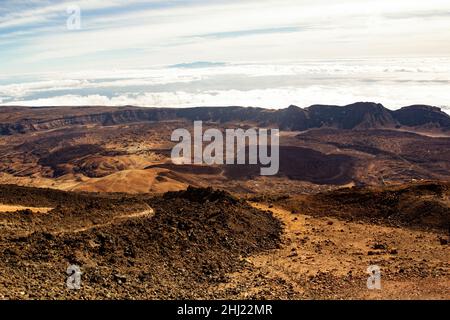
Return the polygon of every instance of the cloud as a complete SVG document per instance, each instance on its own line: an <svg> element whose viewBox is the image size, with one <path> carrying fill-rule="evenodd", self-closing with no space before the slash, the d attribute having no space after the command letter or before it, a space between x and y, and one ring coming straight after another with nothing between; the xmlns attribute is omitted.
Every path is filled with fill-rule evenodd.
<svg viewBox="0 0 450 320"><path fill-rule="evenodd" d="M212 62L202 61L198 61L196 62L186 63L182 63L169 66L171 68L205 68L212 67L225 66L226 64L227 63L219 62Z"/></svg>
<svg viewBox="0 0 450 320"><path fill-rule="evenodd" d="M425 10L423 11L419 11L403 13L398 13L385 14L385 17L391 19L410 19L421 18L425 19L438 18L446 18L450 17L450 11L442 10Z"/></svg>
<svg viewBox="0 0 450 320"><path fill-rule="evenodd" d="M288 88L253 90L248 91L232 90L206 91L197 93L180 91L172 92L162 92L135 94L127 94L111 97L100 95L90 95L84 96L68 95L24 101L16 101L12 104L8 102L4 105L39 106L72 106L97 105L116 106L131 105L147 107L184 107L207 106L229 106L233 105L262 107L276 109L286 107L293 104L303 107L316 104L344 105L358 101L370 101L379 102L391 109L397 109L403 106L425 102L432 105L443 106L433 100L433 91L429 93L429 98L422 102L423 95L417 94L410 97L398 98L398 94L402 91L397 88L393 90L382 90L377 92L371 91L366 88L339 87L331 88L323 88L319 86L312 86L304 88ZM449 111L448 107L444 107L444 111Z"/></svg>
<svg viewBox="0 0 450 320"><path fill-rule="evenodd" d="M450 2L441 0L417 1L358 0L314 1L278 0L256 1L252 0L240 1L157 1L81 0L76 2L82 10L82 30L73 33L65 29L66 7L70 2L44 1L34 1L28 6L17 6L15 1L6 1L0 20L1 38L8 39L7 47L2 46L2 70L18 72L32 69L43 71L50 68L57 70L73 70L81 65L88 68L101 64L106 67L134 68L151 64L178 64L183 61L248 61L263 60L267 61L319 57L335 58L346 56L450 54L449 38L450 22L446 15L450 10ZM390 19L389 16L399 16L410 17L407 24L400 19ZM423 17L431 14L433 18L423 23ZM417 43L425 44L417 47Z"/></svg>
<svg viewBox="0 0 450 320"><path fill-rule="evenodd" d="M207 62L144 69L88 70L73 72L36 75L34 81L31 76L27 80L17 79L18 83L5 83L0 77L0 96L4 98L2 104L43 105L63 105L98 104L117 105L130 104L155 107L160 106L233 105L251 105L264 107L277 108L292 104L303 106L319 103L330 104L343 104L363 100L379 101L393 108L419 103L437 105L445 105L450 99L450 58L425 58L392 59L355 59L294 61L275 64L256 63L235 63L219 64Z"/></svg>
<svg viewBox="0 0 450 320"><path fill-rule="evenodd" d="M124 102L149 106L165 105L244 104L280 107L294 102L304 106L310 103L345 103L360 99L382 101L394 107L412 103L443 104L449 101L448 90L450 71L449 59L409 59L405 57L450 56L450 2L446 0L401 0L393 2L389 0L303 0L213 0L142 1L132 0L26 1L4 0L0 9L0 95L3 103L84 104L97 103L114 104ZM74 3L80 6L82 15L82 31L66 30L67 6ZM399 57L391 60L385 56Z"/></svg>
<svg viewBox="0 0 450 320"><path fill-rule="evenodd" d="M298 27L279 27L275 28L254 29L246 30L240 30L224 32L220 32L198 35L193 37L208 38L219 38L217 39L225 38L246 37L244 36L255 35L273 34L282 33L289 33L301 31L302 29Z"/></svg>

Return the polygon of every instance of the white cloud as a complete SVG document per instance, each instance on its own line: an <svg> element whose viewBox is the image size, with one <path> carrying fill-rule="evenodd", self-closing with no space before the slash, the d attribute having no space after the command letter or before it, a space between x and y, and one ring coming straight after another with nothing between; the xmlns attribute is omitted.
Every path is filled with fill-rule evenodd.
<svg viewBox="0 0 450 320"><path fill-rule="evenodd" d="M450 54L450 19L444 15L437 15L431 19L424 20L420 13L450 11L450 2L442 0L416 1L358 0L322 1L267 0L263 1L208 1L185 5L178 5L133 11L125 10L121 13L102 14L84 18L83 25L86 29L81 32L73 32L50 30L37 34L21 45L15 52L14 61L20 58L21 63L36 68L36 62L65 59L60 68L67 70L79 65L69 59L83 59L84 63L91 66L98 64L118 65L122 68L153 64L178 63L182 60L209 60L240 61L295 59L302 57L321 57L332 58L350 56L429 54ZM3 23L20 19L49 19L54 14L63 12L67 2L17 14L16 19L8 18ZM77 2L84 11L124 5L121 1L89 1ZM248 34L238 38L239 31L276 29L281 27L299 27L299 32L260 34ZM235 37L219 38L202 38L203 34L236 32ZM396 15L412 17L408 20L395 18ZM133 8L133 2L126 2L126 8ZM104 55L100 59L92 55ZM30 22L22 21L21 25Z"/></svg>
<svg viewBox="0 0 450 320"><path fill-rule="evenodd" d="M96 10L124 6L128 6L141 1L137 0L127 0L126 2L118 0L78 0L76 1L68 1L50 2L46 4L41 1L32 1L33 3L28 2L25 7L18 7L18 10L12 11L0 17L0 28L12 27L13 26L18 26L45 21L52 17L61 15L65 13L67 8L72 5L76 5L85 10ZM159 3L163 0L147 0L148 3ZM13 9L17 4L16 1L10 3Z"/></svg>
<svg viewBox="0 0 450 320"><path fill-rule="evenodd" d="M379 102L392 109L396 109L408 105L421 103L442 106L439 101L435 100L436 88L430 89L425 97L420 92L421 86L409 87L410 94L405 97L403 88L392 88L387 86L373 90L367 88L356 88L347 86L326 88L319 86L310 86L303 88L258 89L246 91L234 90L219 90L199 92L186 92L182 91L170 92L162 92L135 94L126 94L109 98L101 95L89 95L83 96L69 95L25 101L16 101L12 105L37 106L65 106L98 105L116 106L131 105L149 107L182 107L205 106L228 106L232 105L266 107L276 109L286 107L292 104L304 107L314 104L344 105L358 101L368 101ZM447 101L450 101L450 94L447 94Z"/></svg>
<svg viewBox="0 0 450 320"><path fill-rule="evenodd" d="M157 67L146 69L106 70L88 70L69 73L49 73L39 76L41 80L0 85L0 96L5 97L2 104L41 105L88 105L97 104L116 105L165 106L170 107L208 105L251 105L264 107L277 108L292 104L303 106L319 103L330 104L343 104L359 101L374 101L383 103L388 107L395 108L416 103L444 105L450 101L450 58L409 59L347 59L330 61L314 60L273 64L252 63L228 64L221 66L201 68L177 68Z"/></svg>
<svg viewBox="0 0 450 320"><path fill-rule="evenodd" d="M0 94L3 104L135 104L149 106L215 105L234 104L280 107L294 103L304 106L314 103L347 103L359 100L375 100L394 107L413 103L444 104L449 102L450 59L405 59L409 56L450 55L450 2L446 0L400 0L395 2L388 0L299 0L162 1L81 0L74 2L82 8L83 30L76 32L65 31L65 9L70 2L33 1L26 7L15 10L16 1L6 1L0 19L0 69ZM225 66L196 69L168 69L160 66L194 61L227 61ZM336 58L396 56L400 59L336 60ZM152 7L142 7L143 4L158 4Z"/></svg>

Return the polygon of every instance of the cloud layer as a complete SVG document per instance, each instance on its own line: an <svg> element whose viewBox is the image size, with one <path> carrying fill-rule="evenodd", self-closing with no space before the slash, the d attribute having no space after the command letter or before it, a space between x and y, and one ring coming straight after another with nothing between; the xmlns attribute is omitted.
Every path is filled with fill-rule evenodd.
<svg viewBox="0 0 450 320"><path fill-rule="evenodd" d="M69 73L49 73L14 83L0 84L0 95L3 105L24 105L31 106L54 105L132 105L158 107L215 106L237 105L279 108L294 104L304 107L317 103L326 104L344 104L359 101L371 101L380 102L393 109L407 105L421 103L447 107L450 101L450 59L446 58L375 59L313 60L273 64L255 63L233 63L203 62L142 69L102 70L81 71Z"/></svg>

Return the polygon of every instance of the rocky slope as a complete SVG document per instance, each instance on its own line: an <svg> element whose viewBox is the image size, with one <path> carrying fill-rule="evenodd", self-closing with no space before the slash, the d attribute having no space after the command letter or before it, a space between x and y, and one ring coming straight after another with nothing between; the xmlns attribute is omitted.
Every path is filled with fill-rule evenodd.
<svg viewBox="0 0 450 320"><path fill-rule="evenodd" d="M227 274L241 269L245 264L245 257L278 247L282 230L281 223L266 212L257 210L226 192L191 188L181 192L168 193L163 197L112 195L99 196L91 194L68 193L48 190L7 186L0 186L2 201L53 205L54 209L48 214L37 214L26 212L1 212L0 220L0 298L23 299L176 299L217 298L217 293L209 288L215 284L225 282ZM81 290L69 290L66 286L66 268L73 263L82 269Z"/></svg>

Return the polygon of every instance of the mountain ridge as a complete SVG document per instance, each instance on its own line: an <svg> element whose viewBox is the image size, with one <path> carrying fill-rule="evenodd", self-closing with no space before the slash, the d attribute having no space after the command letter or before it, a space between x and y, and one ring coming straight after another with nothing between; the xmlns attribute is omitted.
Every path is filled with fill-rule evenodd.
<svg viewBox="0 0 450 320"><path fill-rule="evenodd" d="M87 106L81 107L12 107L4 106L0 115L0 135L6 135L59 128L72 125L78 125L95 124L105 126L126 123L173 120L204 121L225 123L230 122L247 122L262 126L275 126L288 131L300 131L317 128L330 128L356 130L389 128L393 129L412 128L438 129L444 131L450 131L450 116L437 107L426 105L413 105L404 107L397 110L391 110L378 103L368 102L357 102L346 106L330 105L313 105L304 109L293 105L283 109L267 109L255 107L242 107L238 106L220 107L162 108L151 108L130 106L116 107Z"/></svg>

